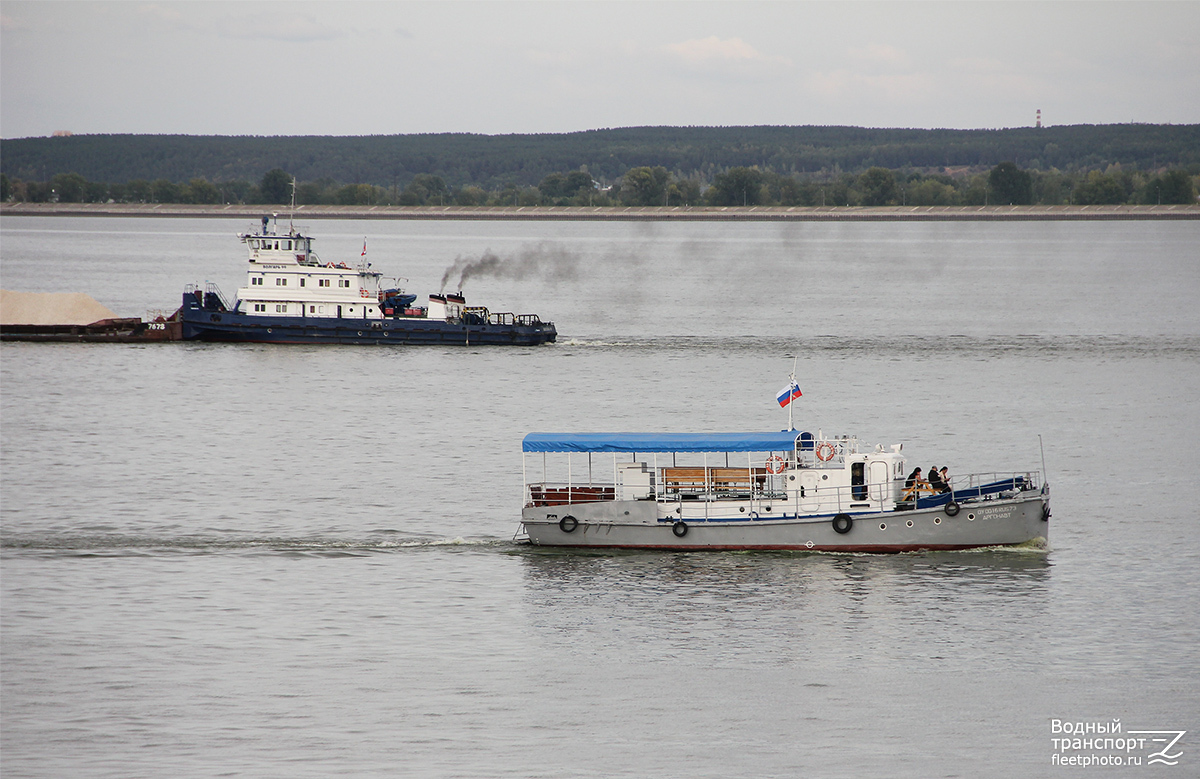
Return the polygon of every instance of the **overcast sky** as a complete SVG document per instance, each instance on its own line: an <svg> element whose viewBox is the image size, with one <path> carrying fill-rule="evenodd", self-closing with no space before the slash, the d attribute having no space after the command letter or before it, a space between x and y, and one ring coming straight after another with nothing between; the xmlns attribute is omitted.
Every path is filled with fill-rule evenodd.
<svg viewBox="0 0 1200 779"><path fill-rule="evenodd" d="M0 138L76 133L167 133L245 135L354 135L429 132L526 133L644 125L829 125L978 128L1030 126L1039 107L1046 123L1200 123L1200 2L928 3L886 2L407 2L5 2L0 5Z"/></svg>

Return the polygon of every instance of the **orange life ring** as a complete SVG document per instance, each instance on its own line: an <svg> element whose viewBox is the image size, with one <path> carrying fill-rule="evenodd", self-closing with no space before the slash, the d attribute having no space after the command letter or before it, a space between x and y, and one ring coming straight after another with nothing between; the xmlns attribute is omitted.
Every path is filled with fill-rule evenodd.
<svg viewBox="0 0 1200 779"><path fill-rule="evenodd" d="M767 471L772 474L780 474L784 469L786 464L784 459L778 455L773 455L767 459L765 465Z"/></svg>
<svg viewBox="0 0 1200 779"><path fill-rule="evenodd" d="M816 449L816 455L819 460L823 462L833 459L836 453L835 447L830 442L821 442Z"/></svg>

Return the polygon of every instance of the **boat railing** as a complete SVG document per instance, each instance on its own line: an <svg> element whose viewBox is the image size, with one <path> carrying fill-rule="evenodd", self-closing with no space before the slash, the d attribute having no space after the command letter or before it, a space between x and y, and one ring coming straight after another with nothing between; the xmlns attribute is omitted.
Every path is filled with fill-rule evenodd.
<svg viewBox="0 0 1200 779"><path fill-rule="evenodd" d="M612 484L594 485L584 485L565 483L538 483L527 485L527 497L526 504L530 506L553 506L569 504L611 501L615 499L616 490Z"/></svg>
<svg viewBox="0 0 1200 779"><path fill-rule="evenodd" d="M736 502L746 503L748 517L764 519L795 515L844 513L861 514L932 508L955 502L960 504L1006 497L1042 489L1041 472L983 472L951 477L949 490L940 491L924 483L906 490L903 479L859 485L803 487L785 478L795 471L774 475L764 468L686 467L663 467L651 484L622 486L607 482L539 482L526 484L526 506L546 506L613 501L627 496L664 503L703 504L706 519L714 510L713 504Z"/></svg>
<svg viewBox="0 0 1200 779"><path fill-rule="evenodd" d="M217 285L207 281L203 290L196 284L185 284L185 295L194 297L201 308L208 311L228 311L230 308L224 296Z"/></svg>
<svg viewBox="0 0 1200 779"><path fill-rule="evenodd" d="M461 313L460 319L467 324L483 325L489 323L490 313L486 307L478 306L464 306Z"/></svg>
<svg viewBox="0 0 1200 779"><path fill-rule="evenodd" d="M230 308L226 299L217 285L212 282L206 282L205 287L205 308L226 311ZM219 303L219 308L216 307Z"/></svg>
<svg viewBox="0 0 1200 779"><path fill-rule="evenodd" d="M935 487L924 481L902 489L900 501L896 504L898 508L924 508L947 504L951 502L961 503L989 497L1041 489L1043 484L1040 472L1034 471L1019 472L984 472L952 477L948 485Z"/></svg>
<svg viewBox="0 0 1200 779"><path fill-rule="evenodd" d="M523 314L515 316L515 321L517 325L528 326L534 326L542 324L540 318L537 314Z"/></svg>

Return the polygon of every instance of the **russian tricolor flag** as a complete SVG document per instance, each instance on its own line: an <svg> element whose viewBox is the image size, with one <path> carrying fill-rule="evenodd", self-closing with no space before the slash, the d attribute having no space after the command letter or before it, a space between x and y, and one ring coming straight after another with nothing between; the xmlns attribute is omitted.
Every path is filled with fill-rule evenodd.
<svg viewBox="0 0 1200 779"><path fill-rule="evenodd" d="M795 398L803 396L797 383L793 380L789 385L777 393L777 401L781 407L785 407L791 403Z"/></svg>

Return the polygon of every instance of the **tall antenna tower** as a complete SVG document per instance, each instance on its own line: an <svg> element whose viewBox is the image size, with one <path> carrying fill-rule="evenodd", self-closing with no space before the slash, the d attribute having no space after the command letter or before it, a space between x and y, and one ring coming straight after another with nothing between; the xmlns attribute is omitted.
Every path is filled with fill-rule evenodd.
<svg viewBox="0 0 1200 779"><path fill-rule="evenodd" d="M1042 128L1041 110L1039 107L1036 114L1036 128Z"/></svg>

